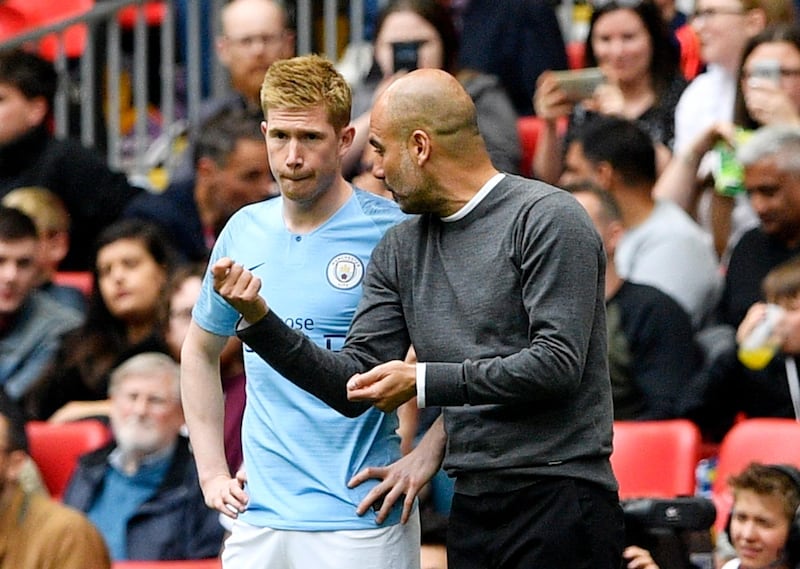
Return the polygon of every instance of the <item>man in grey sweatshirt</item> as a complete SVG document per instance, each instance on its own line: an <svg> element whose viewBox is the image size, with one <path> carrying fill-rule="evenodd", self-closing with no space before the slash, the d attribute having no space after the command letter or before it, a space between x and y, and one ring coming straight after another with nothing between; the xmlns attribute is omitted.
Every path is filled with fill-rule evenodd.
<svg viewBox="0 0 800 569"><path fill-rule="evenodd" d="M383 180L405 213L421 214L389 230L374 251L362 285L364 293L341 353L321 349L284 323L258 294L261 281L234 260L222 259L212 267L216 290L243 315L239 336L282 375L346 415L355 416L371 405L390 411L414 396L420 406L443 406L443 414L416 449L391 467L365 469L350 480L351 486L369 478L382 478L358 509L361 513L374 504L384 515L395 501L404 498L407 512L413 507L415 495L444 459L444 467L456 480L448 537L449 564L455 568L619 568L624 538L623 521L609 460L612 438L612 407L606 357L604 294L605 257L599 237L581 206L567 193L539 182L499 173L493 167L477 128L473 103L455 79L441 70L426 69L410 73L392 84L374 105L369 139L377 154L372 174ZM401 361L413 343L419 364Z"/></svg>

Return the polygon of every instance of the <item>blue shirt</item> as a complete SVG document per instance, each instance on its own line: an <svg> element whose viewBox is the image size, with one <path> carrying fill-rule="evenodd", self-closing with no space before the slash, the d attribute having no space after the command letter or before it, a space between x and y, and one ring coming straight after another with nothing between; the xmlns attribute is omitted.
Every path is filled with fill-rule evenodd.
<svg viewBox="0 0 800 569"><path fill-rule="evenodd" d="M359 518L355 508L377 482L371 481L349 490L346 482L365 466L386 466L400 457L396 414L386 414L373 408L354 419L346 418L281 376L250 350L245 349L247 396L242 433L244 461L248 477L247 490L251 499L241 520L255 526L289 530L324 531L376 528L374 511ZM349 200L322 225L306 235L289 233L283 221L281 198L246 206L232 217L216 242L209 265L225 255L254 272L262 281L262 294L273 312L318 344L332 350L340 350L361 294L361 282L373 248L389 227L405 217L395 203L357 189ZM212 279L207 275L192 317L203 329L222 336L234 335L239 314L214 292ZM396 507L386 524L399 523L400 507Z"/></svg>

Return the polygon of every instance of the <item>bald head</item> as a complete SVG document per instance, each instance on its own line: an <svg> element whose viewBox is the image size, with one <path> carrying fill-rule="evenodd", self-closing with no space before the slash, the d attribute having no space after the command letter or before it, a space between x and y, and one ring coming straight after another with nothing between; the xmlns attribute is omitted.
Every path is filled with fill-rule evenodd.
<svg viewBox="0 0 800 569"><path fill-rule="evenodd" d="M473 101L457 79L445 71L425 68L412 72L398 79L384 92L375 105L383 118L391 122L403 139L416 129L424 129L445 147L452 150L469 148L468 140L473 140L483 145L477 126L476 111Z"/></svg>
<svg viewBox="0 0 800 569"><path fill-rule="evenodd" d="M443 217L452 214L466 204L496 172L477 127L475 107L469 95L455 78L442 70L426 68L408 74L396 80L378 99L373 107L370 124L370 143L376 151L372 175L382 180L402 209L408 213L432 213Z"/></svg>

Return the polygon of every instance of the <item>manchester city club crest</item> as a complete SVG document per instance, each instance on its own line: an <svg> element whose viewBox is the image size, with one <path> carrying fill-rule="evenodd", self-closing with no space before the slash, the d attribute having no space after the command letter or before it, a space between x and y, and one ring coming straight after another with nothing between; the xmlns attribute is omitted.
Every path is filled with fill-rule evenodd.
<svg viewBox="0 0 800 569"><path fill-rule="evenodd" d="M327 278L330 284L336 288L342 290L349 290L359 285L363 277L364 271L364 267L362 261L354 255L344 253L336 256L328 263L327 270Z"/></svg>

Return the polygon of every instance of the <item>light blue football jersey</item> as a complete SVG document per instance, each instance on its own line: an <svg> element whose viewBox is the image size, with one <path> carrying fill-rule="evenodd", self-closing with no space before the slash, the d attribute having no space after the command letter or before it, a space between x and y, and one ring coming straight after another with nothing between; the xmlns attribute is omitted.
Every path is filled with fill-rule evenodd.
<svg viewBox="0 0 800 569"><path fill-rule="evenodd" d="M242 435L249 505L241 520L252 525L287 530L320 531L376 528L374 511L357 517L355 508L377 481L370 481L350 490L346 482L365 466L385 466L400 458L396 413L386 414L373 408L356 418L346 418L278 374L251 350L245 348L247 396ZM340 350L361 294L361 284L372 250L388 228L405 217L395 203L357 189L350 198L328 221L307 235L290 234L283 221L281 198L249 205L237 212L227 224L214 247L209 266L225 255L254 272L262 281L261 293L273 311L287 323L327 349ZM212 278L207 274L192 317L205 330L223 336L234 335L239 315L213 289ZM385 524L399 523L400 508L396 507Z"/></svg>

